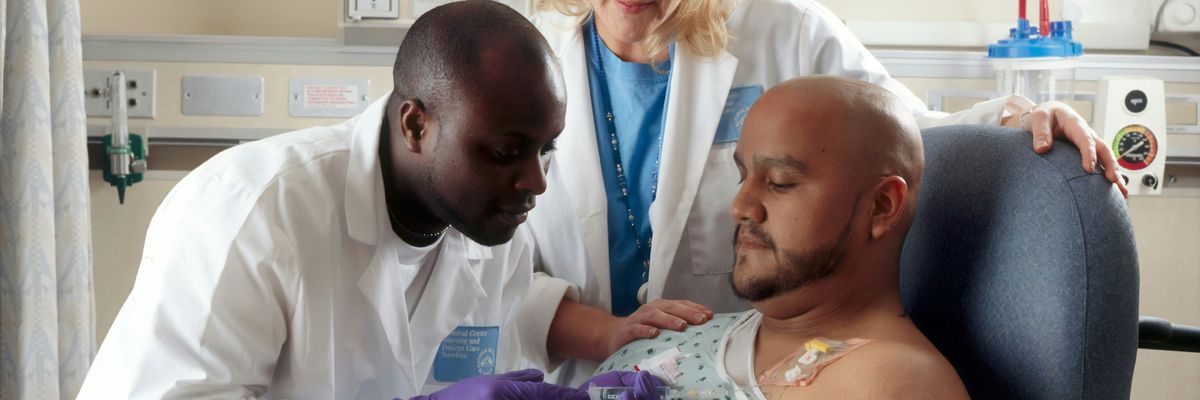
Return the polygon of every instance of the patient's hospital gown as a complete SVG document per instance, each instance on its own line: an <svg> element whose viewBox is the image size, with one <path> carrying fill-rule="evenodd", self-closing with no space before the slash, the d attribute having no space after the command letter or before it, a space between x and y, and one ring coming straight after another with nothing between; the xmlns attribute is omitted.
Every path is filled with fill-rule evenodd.
<svg viewBox="0 0 1200 400"><path fill-rule="evenodd" d="M753 342L761 316L757 311L752 310L743 313L717 314L710 322L696 326L690 326L683 332L663 330L656 338L634 341L619 350L602 363L596 374L612 371L634 371L634 366L656 355L678 348L682 355L678 362L679 373L675 380L675 388L702 390L711 389L722 390L729 394L729 398L744 399L763 399L762 393L754 387L753 367L748 369L743 366L752 365ZM716 361L725 359L731 345L742 345L749 342L749 347L739 348L733 356L734 365L748 360L751 364L742 364L733 369L737 376L731 377L724 363ZM736 382L745 383L740 386Z"/></svg>

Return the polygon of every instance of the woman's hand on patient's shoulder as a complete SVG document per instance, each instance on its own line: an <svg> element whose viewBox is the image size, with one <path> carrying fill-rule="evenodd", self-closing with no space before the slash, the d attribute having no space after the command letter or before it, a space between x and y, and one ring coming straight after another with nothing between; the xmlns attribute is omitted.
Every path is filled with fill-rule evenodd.
<svg viewBox="0 0 1200 400"><path fill-rule="evenodd" d="M713 313L710 309L699 304L685 300L678 300L656 299L642 306L629 316L617 320L608 344L608 353L612 354L628 343L636 340L656 337L661 329L667 329L677 331L684 331L688 325L699 325L711 320Z"/></svg>

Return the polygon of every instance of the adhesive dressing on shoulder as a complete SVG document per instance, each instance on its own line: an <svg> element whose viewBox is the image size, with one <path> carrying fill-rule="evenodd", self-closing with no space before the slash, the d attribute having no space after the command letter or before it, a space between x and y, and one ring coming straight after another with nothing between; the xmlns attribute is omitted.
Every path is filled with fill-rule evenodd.
<svg viewBox="0 0 1200 400"><path fill-rule="evenodd" d="M785 386L806 386L813 382L818 374L823 368L836 361L850 352L870 342L869 340L855 338L844 341L835 340L824 338L814 338L805 342L802 348L792 353L779 363L758 376L758 385Z"/></svg>

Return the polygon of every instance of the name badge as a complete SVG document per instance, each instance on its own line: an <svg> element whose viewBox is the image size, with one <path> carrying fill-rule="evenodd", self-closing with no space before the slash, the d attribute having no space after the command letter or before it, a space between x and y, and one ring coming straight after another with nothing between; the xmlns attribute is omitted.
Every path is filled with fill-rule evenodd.
<svg viewBox="0 0 1200 400"><path fill-rule="evenodd" d="M453 382L480 375L490 375L495 373L499 336L499 326L459 326L454 330L441 342L435 357L433 367L433 378L439 382Z"/></svg>
<svg viewBox="0 0 1200 400"><path fill-rule="evenodd" d="M744 119L750 107L764 92L763 86L758 85L732 88L728 95L714 139L713 144L736 142L740 137Z"/></svg>

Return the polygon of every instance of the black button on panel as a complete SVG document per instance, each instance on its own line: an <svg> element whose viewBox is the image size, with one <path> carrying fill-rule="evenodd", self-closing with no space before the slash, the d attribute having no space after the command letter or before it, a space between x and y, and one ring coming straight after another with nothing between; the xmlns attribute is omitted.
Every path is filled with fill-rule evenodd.
<svg viewBox="0 0 1200 400"><path fill-rule="evenodd" d="M1146 94L1142 91L1138 90L1134 90L1129 92L1125 98L1125 106L1130 112L1139 113L1145 110L1148 100Z"/></svg>

